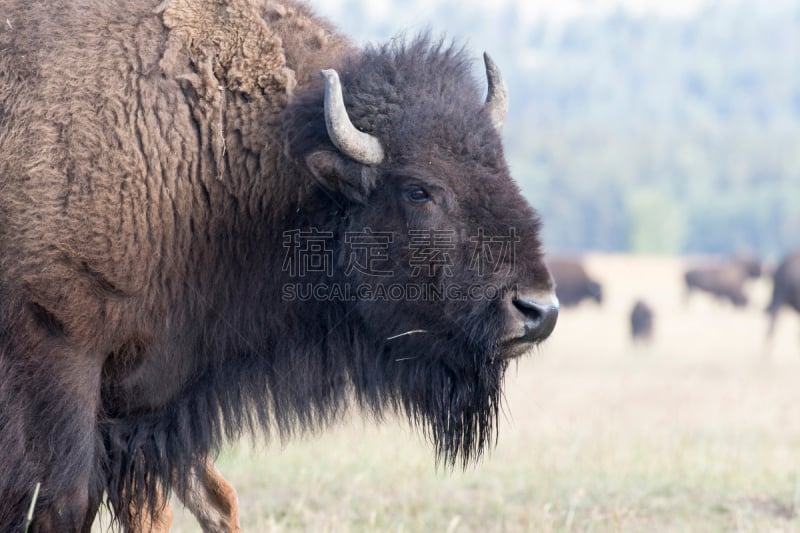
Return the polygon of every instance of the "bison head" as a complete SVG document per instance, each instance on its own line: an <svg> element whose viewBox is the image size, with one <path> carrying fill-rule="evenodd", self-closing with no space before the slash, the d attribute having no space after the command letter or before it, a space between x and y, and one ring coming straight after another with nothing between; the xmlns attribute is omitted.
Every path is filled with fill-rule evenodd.
<svg viewBox="0 0 800 533"><path fill-rule="evenodd" d="M492 438L499 406L501 382L509 360L528 351L552 332L558 312L552 279L543 261L539 236L540 221L511 177L503 155L500 132L506 109L506 88L492 60L485 58L490 93L484 102L463 51L421 38L408 45L394 44L367 50L338 71L324 70L321 87L297 98L287 111L287 149L308 183L298 202L296 228L313 228L326 240L316 250L330 250L330 264L302 277L296 268L290 280L307 288L302 299L299 291L290 291L290 305L325 307L307 315L329 317L326 341L350 352L348 378L359 403L379 413L384 406L404 412L421 425L445 461L475 458Z"/></svg>

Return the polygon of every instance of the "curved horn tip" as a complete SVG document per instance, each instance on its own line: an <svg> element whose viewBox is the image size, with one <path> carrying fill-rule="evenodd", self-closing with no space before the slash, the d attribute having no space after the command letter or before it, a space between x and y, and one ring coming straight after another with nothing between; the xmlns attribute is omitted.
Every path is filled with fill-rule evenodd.
<svg viewBox="0 0 800 533"><path fill-rule="evenodd" d="M320 74L324 81L326 88L326 93L330 90L337 91L341 91L341 82L338 73L335 69L321 69Z"/></svg>
<svg viewBox="0 0 800 533"><path fill-rule="evenodd" d="M499 67L496 63L487 52L484 52L483 55L486 73L490 84L493 84L497 82L503 82Z"/></svg>
<svg viewBox="0 0 800 533"><path fill-rule="evenodd" d="M322 69L319 71L321 76L326 79L337 80L338 80L338 72L334 69Z"/></svg>
<svg viewBox="0 0 800 533"><path fill-rule="evenodd" d="M484 51L483 54L484 62L487 68L496 68L496 64L491 57L488 52Z"/></svg>
<svg viewBox="0 0 800 533"><path fill-rule="evenodd" d="M486 105L489 111L492 123L499 132L502 128L508 111L508 94L507 87L503 79L499 68L488 53L484 52L484 60L488 86L488 91L486 101Z"/></svg>

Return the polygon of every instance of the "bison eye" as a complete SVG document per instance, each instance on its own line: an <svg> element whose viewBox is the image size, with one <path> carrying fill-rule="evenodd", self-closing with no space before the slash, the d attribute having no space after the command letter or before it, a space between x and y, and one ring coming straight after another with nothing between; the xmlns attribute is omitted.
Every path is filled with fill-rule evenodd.
<svg viewBox="0 0 800 533"><path fill-rule="evenodd" d="M423 203L431 200L429 193L421 187L417 186L414 186L405 191L405 198L409 201L413 203Z"/></svg>

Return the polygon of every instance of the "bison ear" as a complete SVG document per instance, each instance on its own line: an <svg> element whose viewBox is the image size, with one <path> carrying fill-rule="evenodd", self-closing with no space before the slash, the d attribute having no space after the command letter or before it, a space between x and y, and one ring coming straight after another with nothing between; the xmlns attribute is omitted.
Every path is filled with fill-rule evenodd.
<svg viewBox="0 0 800 533"><path fill-rule="evenodd" d="M343 195L352 201L360 203L364 203L375 185L376 170L366 167L336 152L328 150L317 150L306 156L306 163L313 176L324 188Z"/></svg>

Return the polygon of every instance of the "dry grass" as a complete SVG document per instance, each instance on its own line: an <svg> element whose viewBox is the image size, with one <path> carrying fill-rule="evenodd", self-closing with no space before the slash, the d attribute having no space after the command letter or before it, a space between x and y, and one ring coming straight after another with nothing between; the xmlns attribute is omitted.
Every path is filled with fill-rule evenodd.
<svg viewBox="0 0 800 533"><path fill-rule="evenodd" d="M481 464L465 472L435 472L430 449L400 423L379 426L354 420L317 437L257 451L243 443L220 457L219 468L239 490L243 531L536 531L800 531L800 520L794 515L800 500L800 319L782 315L771 355L764 355L766 321L762 311L769 289L765 281L752 285L753 307L740 311L698 295L685 303L681 282L682 261L670 258L599 256L589 258L588 267L604 284L607 299L601 309L591 304L563 313L553 338L537 353L522 360L507 381L508 415L502 424L499 445ZM629 343L627 316L636 297L646 298L656 310L656 337L652 346L636 348ZM174 531L198 531L193 518L178 508Z"/></svg>

